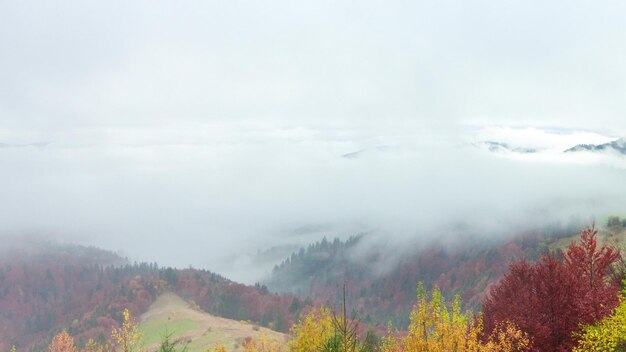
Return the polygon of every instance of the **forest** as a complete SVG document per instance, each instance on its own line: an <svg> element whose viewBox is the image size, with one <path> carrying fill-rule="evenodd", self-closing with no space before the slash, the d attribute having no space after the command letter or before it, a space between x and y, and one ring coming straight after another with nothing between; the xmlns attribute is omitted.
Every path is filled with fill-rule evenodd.
<svg viewBox="0 0 626 352"><path fill-rule="evenodd" d="M104 343L112 328L119 325L125 309L135 316L144 312L160 293L169 290L192 302L203 310L224 317L242 320L250 320L279 331L287 331L295 319L297 312L311 301L301 301L293 295L271 293L262 285L249 286L233 282L221 276L205 270L160 268L154 263L129 264L112 253L93 248L61 246L52 250L37 253L17 252L3 256L0 268L0 350L4 351L16 344L21 350L34 351L45 350L46 342L57 329L64 328L82 347L90 338Z"/></svg>
<svg viewBox="0 0 626 352"><path fill-rule="evenodd" d="M318 299L302 299L294 294L271 294L263 284L248 286L234 283L218 275L203 270L160 268L155 264L139 264L101 267L95 263L70 265L71 261L60 264L47 255L38 256L38 265L28 267L17 259L1 268L2 337L22 335L23 339L3 341L2 350L91 351L140 352L141 332L135 319L163 290L173 290L208 312L237 319L254 321L274 329L289 332L289 340L285 345L263 338L246 340L243 346L247 352L292 351L380 351L389 352L412 351L622 351L626 348L626 295L623 260L619 249L598 240L598 230L592 227L584 230L564 248L546 249L533 260L522 258L511 261L501 277L488 286L477 309L467 305L459 294L450 296L450 288L434 282L427 287L423 281L417 281L411 305L407 310L408 325L394 324L390 318L384 330L361 315L358 306L362 299L350 294L355 288L348 279L339 292L339 305ZM159 351L185 351L185 343L164 334ZM340 248L359 240L354 238L345 243L323 241L308 248L309 254L320 248ZM307 251L300 251L274 270L278 271L306 258ZM99 252L103 262L118 260L113 253ZM227 347L216 345L213 351L224 352ZM404 307L399 300L394 312ZM29 345L27 341L41 341Z"/></svg>

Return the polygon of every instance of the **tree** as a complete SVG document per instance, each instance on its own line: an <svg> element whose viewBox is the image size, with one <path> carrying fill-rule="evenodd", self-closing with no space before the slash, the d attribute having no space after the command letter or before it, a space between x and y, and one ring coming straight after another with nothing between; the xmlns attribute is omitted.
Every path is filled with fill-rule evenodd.
<svg viewBox="0 0 626 352"><path fill-rule="evenodd" d="M164 336L162 336L161 343L157 352L187 352L189 343L184 343L182 339L176 339L170 342L171 336L172 338L173 333L168 333L166 329Z"/></svg>
<svg viewBox="0 0 626 352"><path fill-rule="evenodd" d="M341 315L337 315L334 311L332 314L332 324L334 329L333 334L324 347L324 352L354 352L363 350L362 346L359 346L358 323L355 319L348 319L347 315L346 292L346 288L344 283L342 291L342 304ZM335 243L339 243L336 240Z"/></svg>
<svg viewBox="0 0 626 352"><path fill-rule="evenodd" d="M141 352L142 350L140 345L143 337L143 332L139 331L138 324L132 320L128 309L124 309L123 314L123 320L122 325L119 329L113 328L111 336L114 341L120 346L122 352Z"/></svg>
<svg viewBox="0 0 626 352"><path fill-rule="evenodd" d="M519 262L511 265L510 270L490 292L483 304L486 332L494 331L498 324L508 320L515 324L532 338L534 348L541 351L556 351L570 347L573 343L571 333L576 330L580 319L575 303L577 286L575 279L564 268L560 261L553 255L544 255L537 263Z"/></svg>
<svg viewBox="0 0 626 352"><path fill-rule="evenodd" d="M214 347L214 349L208 348L206 352L227 352L226 348L223 344L219 343L216 343Z"/></svg>
<svg viewBox="0 0 626 352"><path fill-rule="evenodd" d="M611 352L626 351L626 289L623 289L620 299L621 302L612 315L606 317L601 321L594 325L585 325L582 330L578 335L579 339L578 345L574 348L573 352L600 351Z"/></svg>
<svg viewBox="0 0 626 352"><path fill-rule="evenodd" d="M579 296L576 303L581 314L583 322L588 323L598 320L602 317L608 315L617 304L619 288L618 282L610 278L611 266L617 262L620 257L620 250L604 245L598 248L597 239L597 230L593 228L587 228L582 232L580 242L573 241L568 248L564 256L564 261L567 268L577 279Z"/></svg>
<svg viewBox="0 0 626 352"><path fill-rule="evenodd" d="M377 337L369 330L364 341L360 341L359 334L359 324L357 320L348 318L347 314L346 295L346 288L344 284L343 289L342 309L340 314L333 313L327 308L321 308L317 316L312 315L313 311L306 316L299 322L296 330L294 330L294 336L290 344L291 351L345 352L379 352ZM317 324L317 329L312 328Z"/></svg>
<svg viewBox="0 0 626 352"><path fill-rule="evenodd" d="M623 224L619 216L609 216L607 223L607 225L610 229L612 227L615 228L621 228Z"/></svg>
<svg viewBox="0 0 626 352"><path fill-rule="evenodd" d="M486 333L492 333L500 323L507 321L513 323L526 333L532 341L532 347L539 351L553 351L572 350L577 338L573 335L582 323L591 323L610 313L616 305L618 285L610 276L610 268L619 258L619 251L607 246L598 248L595 229L591 228L582 232L580 241L574 241L564 254L559 250L546 253L535 264L522 261L511 264L509 271L491 290L483 302L483 308Z"/></svg>
<svg viewBox="0 0 626 352"><path fill-rule="evenodd" d="M302 319L294 324L291 330L292 338L289 342L289 348L291 352L318 352L322 350L327 342L333 335L334 330L333 325L332 316L329 308L323 307L317 309L313 309L306 314Z"/></svg>
<svg viewBox="0 0 626 352"><path fill-rule="evenodd" d="M481 350L479 337L482 325L479 319L475 322L471 313L462 313L458 296L451 305L444 299L439 290L435 289L431 295L427 294L423 287L422 283L419 283L417 300L410 315L410 323L407 336L401 337L396 337L390 332L389 336L383 339L383 351L388 352L419 352L423 351L436 352L440 351L477 352Z"/></svg>
<svg viewBox="0 0 626 352"><path fill-rule="evenodd" d="M373 330L369 329L368 330L363 341L361 350L365 352L376 352L381 350L380 347L380 341L379 337L377 337Z"/></svg>
<svg viewBox="0 0 626 352"><path fill-rule="evenodd" d="M526 333L522 332L517 326L509 321L506 321L498 324L489 337L487 343L483 346L482 351L487 352L517 352L530 350L530 341Z"/></svg>
<svg viewBox="0 0 626 352"><path fill-rule="evenodd" d="M247 339L244 343L244 352L283 352L284 350L280 343L271 339L265 335L261 335L259 339Z"/></svg>
<svg viewBox="0 0 626 352"><path fill-rule="evenodd" d="M516 325L508 321L498 325L486 339L485 343L481 342L482 329L483 325L481 316L474 317L470 312L463 313L457 296L451 305L443 297L437 288L429 295L425 292L421 283L419 283L418 298L411 313L408 335L400 336L393 333L390 325L388 335L382 339L382 351L387 352L507 352L520 352L529 350L530 340Z"/></svg>
<svg viewBox="0 0 626 352"><path fill-rule="evenodd" d="M94 340L93 339L89 339L85 345L84 349L83 347L83 352L106 352L113 351L108 343L103 344L105 345L100 344Z"/></svg>
<svg viewBox="0 0 626 352"><path fill-rule="evenodd" d="M49 352L77 352L73 338L65 330L60 333L54 336L51 342L48 347Z"/></svg>

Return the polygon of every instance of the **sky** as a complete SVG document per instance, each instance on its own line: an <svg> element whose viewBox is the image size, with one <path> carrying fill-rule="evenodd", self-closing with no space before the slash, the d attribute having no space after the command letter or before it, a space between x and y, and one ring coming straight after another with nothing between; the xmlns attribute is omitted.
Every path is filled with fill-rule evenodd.
<svg viewBox="0 0 626 352"><path fill-rule="evenodd" d="M243 282L254 282L268 269L254 264L254 254L260 250L365 232L394 243L429 240L461 223L464 230L497 236L524 225L533 226L577 216L587 218L622 212L626 203L626 162L618 155L568 155L561 151L580 143L604 143L626 136L626 3L618 1L233 1L5 1L0 4L0 236L38 236L118 250L132 259L182 267L191 265L217 271ZM484 146L486 141L533 149L537 153L491 152Z"/></svg>

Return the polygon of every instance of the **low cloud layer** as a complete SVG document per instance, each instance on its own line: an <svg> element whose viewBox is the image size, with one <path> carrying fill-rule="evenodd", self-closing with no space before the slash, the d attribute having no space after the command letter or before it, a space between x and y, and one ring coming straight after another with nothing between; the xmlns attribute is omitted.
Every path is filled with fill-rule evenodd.
<svg viewBox="0 0 626 352"><path fill-rule="evenodd" d="M583 154L563 156L562 149L581 143L602 143L626 136L626 25L621 15L626 6L613 2L521 2L465 1L423 2L318 1L304 4L278 0L256 4L236 1L144 2L2 2L0 8L0 234L33 234L120 250L136 260L157 261L163 265L206 267L245 281L255 280L265 268L249 270L250 254L268 247L306 243L324 236L347 236L363 231L397 242L436 237L447 224L461 224L470 231L497 235L515 227L578 216L600 216L624 209L626 189L623 157ZM490 151L487 142L510 146L513 151Z"/></svg>
<svg viewBox="0 0 626 352"><path fill-rule="evenodd" d="M207 129L191 133L204 136L205 142L154 143L150 141L158 132L132 138L137 144L93 144L78 147L54 143L45 148L6 148L0 152L1 164L12 166L0 175L3 192L0 220L6 230L22 233L39 233L65 240L98 245L124 252L135 260L157 261L163 265L206 267L246 280L254 280L244 268L250 262L240 255L275 246L307 243L325 235L345 237L362 231L383 236L393 243L432 239L459 225L473 234L502 235L525 226L532 227L559 220L565 222L572 216L602 216L620 211L626 203L626 170L607 166L602 160L564 155L562 160L525 160L489 152L469 143L445 143L447 137L435 138L416 135L380 141L386 148L369 147L357 140L344 140L319 131L291 131L255 130L243 139L241 132ZM344 158L352 150L362 150L357 158Z"/></svg>

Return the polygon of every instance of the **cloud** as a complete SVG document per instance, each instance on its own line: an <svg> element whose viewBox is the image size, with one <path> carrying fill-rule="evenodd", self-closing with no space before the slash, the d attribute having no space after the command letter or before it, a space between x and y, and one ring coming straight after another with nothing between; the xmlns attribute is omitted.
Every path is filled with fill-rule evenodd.
<svg viewBox="0 0 626 352"><path fill-rule="evenodd" d="M184 132L186 142L172 143L167 139L182 140L178 131L155 130L150 133L113 134L119 141L75 146L54 143L44 150L7 148L0 151L0 163L12 166L0 176L0 183L4 185L0 216L6 230L44 233L69 241L101 245L114 250L121 249L132 258L185 267L191 265L219 271L248 282L255 280L250 271L241 270L241 263L247 263L238 256L272 246L304 244L322 237L347 236L362 232L383 236L392 243L428 241L461 224L467 233L493 236L510 234L512 229L537 226L558 220L566 221L571 215L602 216L619 210L625 201L624 170L612 169L595 162L555 162L548 160L523 161L497 157L470 144L406 143L407 136L387 137L382 143L395 147L376 153L366 153L355 159L342 158L346 153L367 144L369 140L344 140L324 131L257 129L242 135L241 128L208 128ZM320 229L303 232L297 228Z"/></svg>
<svg viewBox="0 0 626 352"><path fill-rule="evenodd" d="M133 258L170 265L207 267L250 282L237 254L254 252L268 245L285 245L362 231L379 233L393 241L437 236L441 223L462 223L474 231L497 233L503 228L568 216L601 214L623 208L623 161L576 156L563 158L559 152L578 143L599 143L626 135L624 120L626 80L626 30L619 4L606 2L526 2L458 1L426 2L321 1L300 3L277 0L257 4L234 1L146 2L111 1L106 3L21 1L0 3L0 143L7 147L51 141L45 148L0 148L0 221L8 233L38 232L49 236L124 250ZM541 152L492 154L474 146L489 140L516 148L536 148ZM298 233L300 227L320 230Z"/></svg>

